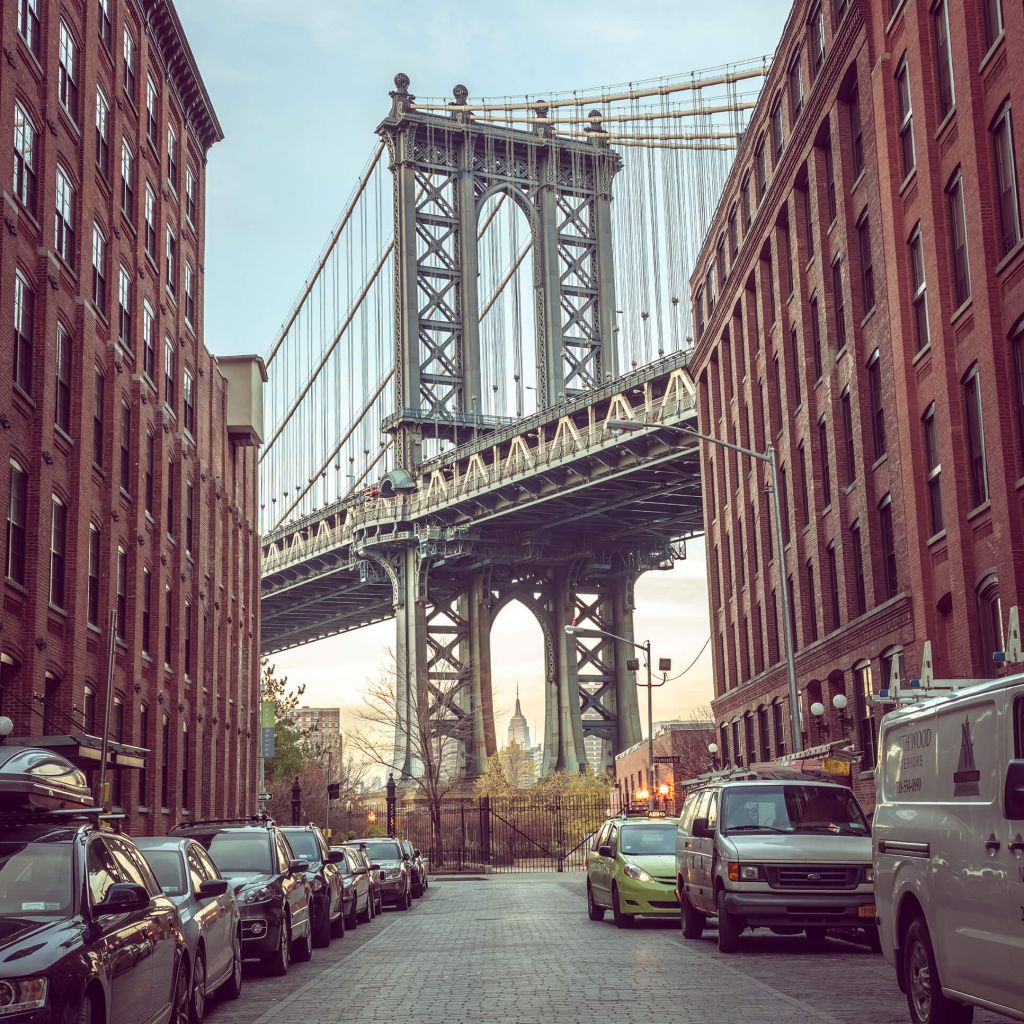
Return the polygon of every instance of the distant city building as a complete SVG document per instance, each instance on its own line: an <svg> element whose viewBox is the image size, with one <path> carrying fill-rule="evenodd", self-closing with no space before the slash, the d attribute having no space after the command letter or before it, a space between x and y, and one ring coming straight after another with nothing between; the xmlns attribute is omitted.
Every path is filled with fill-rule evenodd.
<svg viewBox="0 0 1024 1024"><path fill-rule="evenodd" d="M589 734L584 736L584 744L586 760L592 772L596 775L601 775L604 771L604 752L607 745L601 736Z"/></svg>
<svg viewBox="0 0 1024 1024"><path fill-rule="evenodd" d="M510 720L508 728L508 745L516 744L525 750L530 750L530 733L527 721L522 711L517 688L517 693L514 713Z"/></svg>
<svg viewBox="0 0 1024 1024"><path fill-rule="evenodd" d="M709 720L672 720L654 723L654 757L664 759L655 764L653 774L648 774L649 747L646 738L618 755L615 760L615 778L623 806L636 801L636 794L643 789L656 794L659 785L664 784L669 787L669 794L662 801L669 812L678 810L684 795L681 783L706 771L712 766L708 746L715 738L715 724Z"/></svg>
<svg viewBox="0 0 1024 1024"><path fill-rule="evenodd" d="M333 757L339 759L342 754L342 734L339 708L326 708L300 707L293 713L293 720L301 736L301 742L307 746L324 752L331 751Z"/></svg>
<svg viewBox="0 0 1024 1024"><path fill-rule="evenodd" d="M517 688L515 710L509 722L506 747L498 753L503 767L513 783L517 785L529 785L539 778L543 760L543 748L539 746L531 747L529 726L523 713ZM522 757L517 757L512 752L514 747L522 752Z"/></svg>

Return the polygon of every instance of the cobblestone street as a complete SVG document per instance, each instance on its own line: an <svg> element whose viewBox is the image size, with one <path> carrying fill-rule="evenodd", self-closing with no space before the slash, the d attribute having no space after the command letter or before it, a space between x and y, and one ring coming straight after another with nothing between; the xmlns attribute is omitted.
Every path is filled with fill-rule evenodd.
<svg viewBox="0 0 1024 1024"><path fill-rule="evenodd" d="M263 978L257 966L247 967L245 989L238 1003L211 1002L209 1024L332 1024L340 1020L410 1024L617 1024L629 1021L715 1022L719 1024L813 1024L906 1024L908 1011L889 966L862 947L831 939L823 952L809 952L804 941L760 934L745 939L737 956L720 956L711 929L702 943L684 942L675 922L642 922L630 931L587 921L582 873L434 880L427 896L408 913L391 912L315 953L312 963L295 965L285 979ZM996 1024L998 1018L978 1012L975 1024Z"/></svg>

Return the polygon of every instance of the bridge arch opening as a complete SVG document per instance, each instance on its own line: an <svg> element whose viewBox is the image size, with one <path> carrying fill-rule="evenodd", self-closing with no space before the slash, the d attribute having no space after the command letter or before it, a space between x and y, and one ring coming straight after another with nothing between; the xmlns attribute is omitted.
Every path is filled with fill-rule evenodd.
<svg viewBox="0 0 1024 1024"><path fill-rule="evenodd" d="M535 412L540 404L537 395L537 323L534 231L523 198L511 190L496 190L487 195L479 205L478 222L478 299L482 413L487 416L520 417Z"/></svg>

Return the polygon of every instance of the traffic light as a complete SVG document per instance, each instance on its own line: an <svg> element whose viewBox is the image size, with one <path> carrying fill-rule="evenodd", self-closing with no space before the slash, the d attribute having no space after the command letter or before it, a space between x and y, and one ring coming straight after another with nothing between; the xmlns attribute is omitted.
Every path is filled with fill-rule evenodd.
<svg viewBox="0 0 1024 1024"><path fill-rule="evenodd" d="M340 798L340 783L329 783L327 787L328 800L335 800Z"/></svg>

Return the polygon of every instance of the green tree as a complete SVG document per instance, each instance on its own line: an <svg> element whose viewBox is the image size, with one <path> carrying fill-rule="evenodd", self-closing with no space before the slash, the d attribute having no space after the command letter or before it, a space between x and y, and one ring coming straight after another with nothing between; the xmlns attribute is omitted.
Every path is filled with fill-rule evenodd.
<svg viewBox="0 0 1024 1024"><path fill-rule="evenodd" d="M264 658L261 664L262 700L271 702L275 708L275 756L265 760L265 778L268 783L276 781L291 780L302 772L306 758L301 743L301 733L294 721L294 714L305 691L305 684L290 686L286 676L275 676L275 666Z"/></svg>

